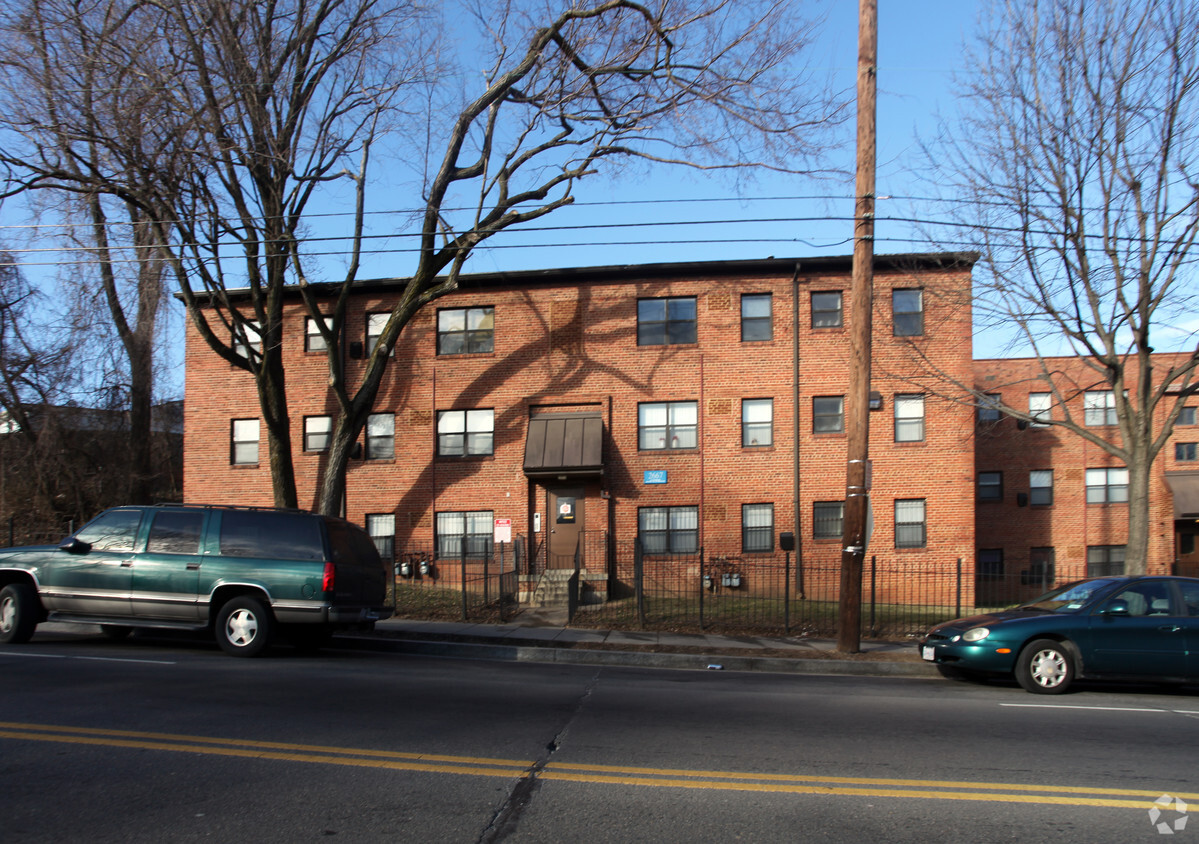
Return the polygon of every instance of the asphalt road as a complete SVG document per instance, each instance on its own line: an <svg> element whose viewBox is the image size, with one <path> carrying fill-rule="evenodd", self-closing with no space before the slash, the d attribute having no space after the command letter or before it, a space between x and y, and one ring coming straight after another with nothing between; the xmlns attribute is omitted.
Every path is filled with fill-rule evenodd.
<svg viewBox="0 0 1199 844"><path fill-rule="evenodd" d="M38 635L29 646L0 649L0 835L7 842L295 841L528 842L682 841L837 842L1161 841L1163 824L1179 842L1199 831L1176 797L1199 808L1194 749L1199 741L1199 697L1187 691L1097 685L1054 699L1029 695L1014 686L953 683L938 679L832 677L485 662L342 650L306 657L285 648L260 661L228 658L205 642L107 641L95 635Z"/></svg>

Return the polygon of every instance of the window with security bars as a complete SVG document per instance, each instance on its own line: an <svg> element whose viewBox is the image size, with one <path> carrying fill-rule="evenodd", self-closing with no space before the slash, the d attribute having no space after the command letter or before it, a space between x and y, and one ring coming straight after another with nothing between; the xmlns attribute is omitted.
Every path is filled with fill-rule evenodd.
<svg viewBox="0 0 1199 844"><path fill-rule="evenodd" d="M437 355L479 354L490 353L494 350L494 307L441 309L438 314Z"/></svg>
<svg viewBox="0 0 1199 844"><path fill-rule="evenodd" d="M373 541L382 559L387 562L394 561L395 513L386 514L366 514L366 526L367 532Z"/></svg>
<svg viewBox="0 0 1199 844"><path fill-rule="evenodd" d="M651 450L691 449L697 447L698 422L697 403L693 401L673 402L643 403L638 406L639 450Z"/></svg>
<svg viewBox="0 0 1199 844"><path fill-rule="evenodd" d="M1128 468L1094 468L1087 469L1085 474L1086 488L1086 503L1091 504L1114 503L1124 503L1128 501Z"/></svg>
<svg viewBox="0 0 1199 844"><path fill-rule="evenodd" d="M1021 581L1023 585L1033 585L1046 590L1054 584L1056 578L1055 547L1035 547L1030 549L1029 568L1021 572Z"/></svg>
<svg viewBox="0 0 1199 844"><path fill-rule="evenodd" d="M1033 506L1048 506L1053 504L1053 489L1054 483L1053 470L1032 470L1029 474L1029 483L1030 487L1029 498L1029 504Z"/></svg>
<svg viewBox="0 0 1199 844"><path fill-rule="evenodd" d="M494 409L489 409L462 410L442 411L438 413L437 428L438 439L437 446L437 455L443 457L458 457L491 455L494 451Z"/></svg>
<svg viewBox="0 0 1199 844"><path fill-rule="evenodd" d="M1125 574L1125 559L1126 545L1105 545L1103 546L1088 546L1087 551L1087 577L1095 577L1121 575Z"/></svg>
<svg viewBox="0 0 1199 844"><path fill-rule="evenodd" d="M638 345L662 345L695 343L697 339L697 314L695 297L643 299L638 301L638 315L637 338Z"/></svg>
<svg viewBox="0 0 1199 844"><path fill-rule="evenodd" d="M484 511L450 511L436 513L435 525L436 556L441 559L459 559L463 557L476 559L490 556L494 534L494 512L490 510Z"/></svg>
<svg viewBox="0 0 1199 844"><path fill-rule="evenodd" d="M773 504L744 504L742 508L742 550L747 553L758 552L769 552L773 550L774 523L773 518Z"/></svg>
<svg viewBox="0 0 1199 844"><path fill-rule="evenodd" d="M818 539L840 539L843 535L844 503L840 501L813 502L813 538Z"/></svg>
<svg viewBox="0 0 1199 844"><path fill-rule="evenodd" d="M976 558L976 573L978 578L994 580L1004 578L1004 561L1002 549L979 549Z"/></svg>
<svg viewBox="0 0 1199 844"><path fill-rule="evenodd" d="M926 525L926 503L924 499L895 500L895 548L917 548L926 547L927 542Z"/></svg>
<svg viewBox="0 0 1199 844"><path fill-rule="evenodd" d="M695 553L698 549L698 508L694 506L638 508L638 533L644 553L650 554L673 553Z"/></svg>
<svg viewBox="0 0 1199 844"><path fill-rule="evenodd" d="M744 399L742 403L742 447L759 447L772 445L772 433L773 399Z"/></svg>
<svg viewBox="0 0 1199 844"><path fill-rule="evenodd" d="M755 342L768 341L772 339L772 294L746 294L741 297L741 342Z"/></svg>

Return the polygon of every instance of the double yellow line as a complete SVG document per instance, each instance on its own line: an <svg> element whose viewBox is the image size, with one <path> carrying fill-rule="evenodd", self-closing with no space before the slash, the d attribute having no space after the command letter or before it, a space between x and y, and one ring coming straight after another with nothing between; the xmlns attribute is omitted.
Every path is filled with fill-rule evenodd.
<svg viewBox="0 0 1199 844"><path fill-rule="evenodd" d="M1199 794L1171 791L1168 786L1153 791L1052 785L904 779L860 778L594 765L553 762L535 771L535 762L527 761L403 752L93 728L0 722L0 739L49 742L192 753L219 756L446 774L511 778L536 777L543 780L638 787L664 787L769 793L912 798L1122 808L1149 810L1164 793L1189 802L1199 801Z"/></svg>

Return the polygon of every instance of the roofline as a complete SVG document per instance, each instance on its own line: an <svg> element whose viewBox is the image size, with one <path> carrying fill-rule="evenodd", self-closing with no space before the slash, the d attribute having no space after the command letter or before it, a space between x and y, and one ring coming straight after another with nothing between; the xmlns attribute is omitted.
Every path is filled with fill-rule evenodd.
<svg viewBox="0 0 1199 844"><path fill-rule="evenodd" d="M622 282L680 277L779 276L797 273L848 272L852 270L853 255L728 260L607 265L477 273L464 273L459 276L459 288L557 283L579 283L597 281ZM874 256L874 270L903 269L936 270L973 267L981 253L970 251L927 253L906 253ZM410 278L391 277L355 281L354 290L379 290L406 286ZM335 281L310 285L322 293L339 286ZM248 288L233 288L227 292L235 297L248 292ZM197 293L196 299L203 301L210 298L210 294Z"/></svg>

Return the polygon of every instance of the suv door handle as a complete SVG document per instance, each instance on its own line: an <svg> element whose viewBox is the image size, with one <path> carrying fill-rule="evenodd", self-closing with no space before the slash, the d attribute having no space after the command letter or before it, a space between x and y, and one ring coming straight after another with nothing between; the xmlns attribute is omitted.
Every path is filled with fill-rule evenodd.
<svg viewBox="0 0 1199 844"><path fill-rule="evenodd" d="M1177 625L1166 625L1164 626L1160 626L1158 629L1163 632L1179 632L1182 628Z"/></svg>
<svg viewBox="0 0 1199 844"><path fill-rule="evenodd" d="M128 560L123 560L119 562L120 567L133 567L133 559L126 559Z"/></svg>
<svg viewBox="0 0 1199 844"><path fill-rule="evenodd" d="M193 570L199 570L201 567L199 563L187 563L186 566L186 570L192 571Z"/></svg>

